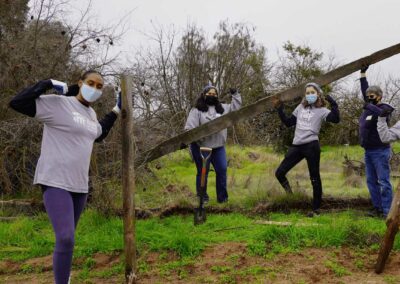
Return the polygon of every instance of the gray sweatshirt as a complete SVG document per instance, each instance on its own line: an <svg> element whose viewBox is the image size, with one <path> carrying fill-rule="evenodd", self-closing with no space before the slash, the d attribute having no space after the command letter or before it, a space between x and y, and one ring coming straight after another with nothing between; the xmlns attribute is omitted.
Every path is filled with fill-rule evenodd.
<svg viewBox="0 0 400 284"><path fill-rule="evenodd" d="M317 108L315 107L305 107L300 103L293 112L293 114L297 119L295 131L295 135L293 141L293 145L300 145L319 140L318 136L319 134L322 122L326 120L327 117L331 111L324 107Z"/></svg>
<svg viewBox="0 0 400 284"><path fill-rule="evenodd" d="M200 126L213 120L221 116L221 114L217 113L214 106L208 106L208 111L206 112L199 111L197 108L192 108L188 116L184 129L186 130L190 130ZM196 142L199 146L204 147L217 148L225 145L227 137L227 128L219 132L203 138ZM222 104L224 111L223 115L236 110L240 109L242 102L241 96L238 92L234 95L232 95L232 100L231 104Z"/></svg>
<svg viewBox="0 0 400 284"><path fill-rule="evenodd" d="M400 140L400 121L397 122L393 127L389 128L386 119L388 118L384 117L378 117L377 127L378 133L380 138L383 143L388 143L393 142L397 140Z"/></svg>

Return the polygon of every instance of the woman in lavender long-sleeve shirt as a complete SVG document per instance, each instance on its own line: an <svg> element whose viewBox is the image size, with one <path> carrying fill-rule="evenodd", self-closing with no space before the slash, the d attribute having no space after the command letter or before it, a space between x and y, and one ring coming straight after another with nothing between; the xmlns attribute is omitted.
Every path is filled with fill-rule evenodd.
<svg viewBox="0 0 400 284"><path fill-rule="evenodd" d="M79 218L85 206L88 193L88 176L91 153L94 142L100 142L106 137L117 118L121 105L119 95L116 107L98 122L95 111L90 107L102 95L103 79L98 72L90 70L82 75L77 85L69 88L69 92L66 84L56 80L43 80L34 85L23 90L10 101L9 106L20 113L33 117L44 124L41 152L36 169L34 183L42 186L44 204L55 233L56 241L53 257L53 267L55 284L67 284L69 280L73 254L75 229L78 223ZM53 89L62 95L42 95L47 91Z"/></svg>

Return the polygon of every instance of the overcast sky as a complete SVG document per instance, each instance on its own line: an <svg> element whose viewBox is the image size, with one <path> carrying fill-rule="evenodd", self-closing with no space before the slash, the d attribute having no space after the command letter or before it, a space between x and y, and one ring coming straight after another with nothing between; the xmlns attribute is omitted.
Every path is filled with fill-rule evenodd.
<svg viewBox="0 0 400 284"><path fill-rule="evenodd" d="M124 51L133 51L140 46L147 47L149 42L142 33L150 32L152 28L150 20L166 27L173 25L178 31L182 31L186 26L188 22L194 23L203 28L210 38L217 29L220 21L227 19L231 22L246 22L256 27L255 36L258 43L263 44L267 49L270 60L276 60L278 51L284 42L289 40L297 44L305 43L314 48L327 53L333 53L339 62L345 63L370 54L378 50L400 42L400 0L337 0L333 1L313 0L199 0L93 0L93 11L98 14L100 21L105 23L119 18L128 11L133 10L129 20L130 28L126 35L122 46L116 47ZM384 77L391 74L400 78L400 54L377 64L370 70L371 76L379 76Z"/></svg>

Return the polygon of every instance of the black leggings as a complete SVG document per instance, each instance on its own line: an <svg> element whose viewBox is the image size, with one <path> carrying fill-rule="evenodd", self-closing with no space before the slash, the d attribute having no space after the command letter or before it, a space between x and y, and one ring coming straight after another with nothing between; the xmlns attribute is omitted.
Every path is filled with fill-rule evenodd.
<svg viewBox="0 0 400 284"><path fill-rule="evenodd" d="M284 159L279 166L275 173L276 176L282 186L289 186L288 179L287 181L286 175L291 169L303 159L305 158L307 162L310 177L313 189L313 210L319 209L321 205L322 195L322 187L320 175L320 148L319 141L313 141L308 143L300 145L294 145L290 147Z"/></svg>

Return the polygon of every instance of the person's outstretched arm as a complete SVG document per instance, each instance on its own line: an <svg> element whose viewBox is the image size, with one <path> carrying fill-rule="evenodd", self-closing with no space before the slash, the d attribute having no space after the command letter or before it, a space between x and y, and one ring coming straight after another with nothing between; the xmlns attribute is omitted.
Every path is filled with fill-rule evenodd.
<svg viewBox="0 0 400 284"><path fill-rule="evenodd" d="M62 82L55 80L50 79L48 80L43 80L30 87L26 88L13 97L9 103L9 106L16 111L34 118L36 114L36 99L38 98L47 91L53 88L59 93L64 94L67 92L68 88L66 84Z"/></svg>
<svg viewBox="0 0 400 284"><path fill-rule="evenodd" d="M232 99L230 106L230 111L235 111L240 109L242 104L242 99L240 94L237 89L233 88L230 88L229 92L230 92Z"/></svg>
<svg viewBox="0 0 400 284"><path fill-rule="evenodd" d="M296 117L292 112L291 116L286 116L286 114L284 112L284 107L282 103L280 103L280 105L276 107L279 117L281 120L285 125L285 126L290 127L295 126L297 122L297 118Z"/></svg>
<svg viewBox="0 0 400 284"><path fill-rule="evenodd" d="M361 77L360 78L361 90L363 97L364 101L368 103L367 96L366 92L369 86L366 76L366 72L369 67L370 66L365 66L360 70L361 74L360 73Z"/></svg>
<svg viewBox="0 0 400 284"><path fill-rule="evenodd" d="M389 128L387 122L387 116L389 116L393 110L388 109L384 111L383 111L379 117L378 118L377 127L378 133L380 138L383 143L388 143L393 142L397 140L400 140L400 121L397 122L393 127Z"/></svg>
<svg viewBox="0 0 400 284"><path fill-rule="evenodd" d="M94 141L96 142L100 142L106 138L107 137L115 122L121 109L121 93L119 93L117 97L117 101L115 106L112 111L106 114L99 122L100 126L101 124L102 131L101 135Z"/></svg>
<svg viewBox="0 0 400 284"><path fill-rule="evenodd" d="M331 96L327 95L326 98L326 100L330 103L331 107L331 110L326 119L327 122L335 123L339 123L340 121L340 113L338 108L338 104L336 102Z"/></svg>

